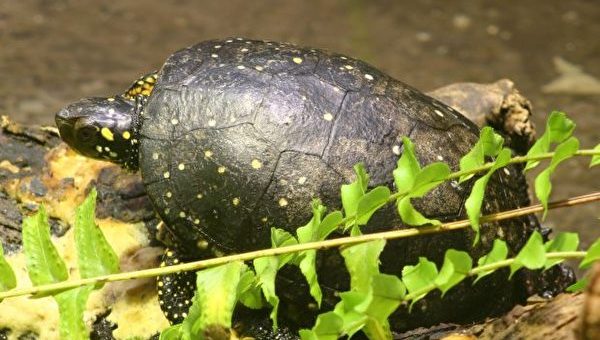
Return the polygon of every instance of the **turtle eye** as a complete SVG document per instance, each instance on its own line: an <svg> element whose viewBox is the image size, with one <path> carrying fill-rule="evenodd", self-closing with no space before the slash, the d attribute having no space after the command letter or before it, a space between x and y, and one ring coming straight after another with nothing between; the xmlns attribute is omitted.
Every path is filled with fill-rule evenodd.
<svg viewBox="0 0 600 340"><path fill-rule="evenodd" d="M96 128L92 126L85 126L79 129L78 130L77 135L79 140L83 142L87 142L91 140L92 140L96 133Z"/></svg>

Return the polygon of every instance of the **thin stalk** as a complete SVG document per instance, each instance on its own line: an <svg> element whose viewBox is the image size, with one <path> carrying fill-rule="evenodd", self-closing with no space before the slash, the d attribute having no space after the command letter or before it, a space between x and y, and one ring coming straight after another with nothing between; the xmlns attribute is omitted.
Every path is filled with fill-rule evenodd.
<svg viewBox="0 0 600 340"><path fill-rule="evenodd" d="M466 175L474 174L488 170L494 165L494 162L488 162L479 167L467 170L454 172L448 175L442 182L459 178ZM508 164L513 164L522 163L530 161L538 161L552 158L554 155L554 151L533 156L519 156L511 158ZM600 155L600 151L589 149L582 150L578 150L573 156L593 156ZM397 193L391 194L386 203L387 204L391 203L406 196L406 193ZM361 217L354 214L343 218L339 225L346 225L346 223L353 221Z"/></svg>
<svg viewBox="0 0 600 340"><path fill-rule="evenodd" d="M475 276L480 273L497 270L501 268L508 267L515 262L515 258L511 258L489 264L476 267L470 270L467 274L468 277ZM573 251L569 252L550 252L545 254L546 259L576 259L583 258L587 255L585 251ZM410 301L421 295L426 294L438 287L433 283L404 296L403 301Z"/></svg>
<svg viewBox="0 0 600 340"><path fill-rule="evenodd" d="M378 240L382 240L404 238L466 228L470 225L469 219L442 224L437 226L428 226L383 232L350 237L345 237L315 242L299 244L277 248L266 249L205 260L186 263L171 266L107 275L91 278L72 280L26 288L19 288L0 293L0 300L6 298L27 295L38 295L42 293L47 294L54 291L61 291L90 284L96 284L133 279L155 277L177 272L199 270L236 261L248 261L260 257L280 255L314 249L323 249L344 246ZM481 223L508 219L533 213L543 211L541 204L488 215L481 217ZM600 191L588 194L550 203L547 209L553 209L600 201Z"/></svg>

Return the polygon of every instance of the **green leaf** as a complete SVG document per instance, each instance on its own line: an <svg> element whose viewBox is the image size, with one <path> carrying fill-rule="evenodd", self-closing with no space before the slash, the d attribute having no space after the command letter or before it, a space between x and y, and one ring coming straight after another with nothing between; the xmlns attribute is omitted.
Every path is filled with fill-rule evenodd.
<svg viewBox="0 0 600 340"><path fill-rule="evenodd" d="M399 278L394 275L378 274L372 277L372 298L365 312L368 317L366 324L363 328L363 332L371 339L392 339L392 335L389 324L388 318L399 306L406 293L406 289Z"/></svg>
<svg viewBox="0 0 600 340"><path fill-rule="evenodd" d="M299 267L309 286L309 291L311 295L316 301L318 306L321 307L322 297L322 292L319 285L316 270L316 250L313 249L302 252L302 257L299 264Z"/></svg>
<svg viewBox="0 0 600 340"><path fill-rule="evenodd" d="M299 227L296 231L299 243L305 243L317 240L319 233L319 227L321 223L322 216L325 212L326 208L321 204L319 200L313 200L311 205L313 214L311 220L304 227Z"/></svg>
<svg viewBox="0 0 600 340"><path fill-rule="evenodd" d="M444 262L438 275L435 280L435 284L441 291L443 296L450 289L462 281L468 274L472 267L472 260L469 254L463 251L459 251L452 249L448 249L445 254Z"/></svg>
<svg viewBox="0 0 600 340"><path fill-rule="evenodd" d="M371 217L375 212L386 204L390 196L390 189L385 186L378 186L372 190L367 193L359 200L356 214L358 219L357 223L360 225L366 225Z"/></svg>
<svg viewBox="0 0 600 340"><path fill-rule="evenodd" d="M397 201L397 206L399 215L404 223L411 226L419 226L427 224L439 225L442 223L438 220L434 219L428 219L415 209L410 200L410 197L405 197Z"/></svg>
<svg viewBox="0 0 600 340"><path fill-rule="evenodd" d="M26 264L29 277L34 286L60 282L66 280L68 276L67 268L50 239L50 230L44 206L40 206L39 211L35 214L24 219L23 222L23 229L22 233L24 250L26 258Z"/></svg>
<svg viewBox="0 0 600 340"><path fill-rule="evenodd" d="M260 309L264 307L260 286L257 278L253 270L247 268L241 275L237 293L239 301L245 306L252 309Z"/></svg>
<svg viewBox="0 0 600 340"><path fill-rule="evenodd" d="M347 335L350 339L357 331L361 330L371 339L393 339L387 318L397 309L406 293L406 289L398 277L391 275L376 273L371 278L371 286L365 291L358 291L354 290L340 294L341 301L336 306L334 312L342 318L343 322L342 333Z"/></svg>
<svg viewBox="0 0 600 340"><path fill-rule="evenodd" d="M574 293L579 292L585 290L588 285L589 281L587 277L585 277L580 280L579 280L565 289L567 292Z"/></svg>
<svg viewBox="0 0 600 340"><path fill-rule="evenodd" d="M176 324L162 330L160 334L159 340L180 340L185 339L185 338L182 333L183 333L183 324Z"/></svg>
<svg viewBox="0 0 600 340"><path fill-rule="evenodd" d="M294 236L288 232L282 229L276 228L271 228L271 244L273 248L275 248L294 245L298 243L298 242ZM281 263L281 267L285 264L293 261L297 255L294 253L290 253L288 254L284 254L279 256Z"/></svg>
<svg viewBox="0 0 600 340"><path fill-rule="evenodd" d="M75 238L80 272L81 278L87 278L106 275L119 272L119 259L107 241L102 232L95 222L96 190L92 189L89 195L80 206L76 209L75 228Z"/></svg>
<svg viewBox="0 0 600 340"><path fill-rule="evenodd" d="M271 256L254 259L253 264L261 286L261 289L268 303L272 306L272 310L270 314L273 324L274 329L277 328L277 320L279 299L275 291L275 280L277 272L282 266L278 257Z"/></svg>
<svg viewBox="0 0 600 340"><path fill-rule="evenodd" d="M413 143L407 137L403 137L403 153L397 163L397 167L393 172L393 176L397 191L401 194L409 192L413 188L415 179L421 168L415 154Z"/></svg>
<svg viewBox="0 0 600 340"><path fill-rule="evenodd" d="M231 328L231 322L234 309L236 304L238 287L241 273L246 268L242 261L236 261L197 272L197 288L194 299L199 305L201 312L201 317L192 325L192 334L199 334L211 327L219 326L227 329Z"/></svg>
<svg viewBox="0 0 600 340"><path fill-rule="evenodd" d="M344 211L346 216L354 216L356 213L358 207L358 203L360 199L366 192L369 181L369 177L362 163L354 165L354 170L356 174L356 180L350 184L345 184L341 186L341 198Z"/></svg>
<svg viewBox="0 0 600 340"><path fill-rule="evenodd" d="M87 299L94 288L92 285L88 285L63 291L55 295L54 297L58 304L60 317L59 322L59 326L60 338L63 340L76 340L89 339L89 332L83 320L83 316L86 306Z"/></svg>
<svg viewBox="0 0 600 340"><path fill-rule="evenodd" d="M581 262L579 266L579 268L583 269L587 269L592 264L600 259L600 238L599 238L588 248L586 254L584 258Z"/></svg>
<svg viewBox="0 0 600 340"><path fill-rule="evenodd" d="M188 314L185 318L181 324L171 326L161 331L160 339L173 340L184 340L201 339L203 335L201 334L193 334L192 331L193 326L201 317L202 313L201 306L202 302L200 300L199 302L195 295L192 299L192 304L188 310Z"/></svg>
<svg viewBox="0 0 600 340"><path fill-rule="evenodd" d="M275 330L277 327L277 319L279 299L275 292L275 280L278 270L286 264L296 260L297 255L293 253L276 256L270 256L254 259L253 263L260 287L266 300L273 308L270 314L273 324ZM271 228L271 240L273 249L274 248L298 244L298 242L295 237L288 232L284 230L276 228Z"/></svg>
<svg viewBox="0 0 600 340"><path fill-rule="evenodd" d="M418 292L424 289L435 287L435 280L438 275L438 271L436 265L432 262L423 257L419 257L419 263L415 266L405 266L402 270L402 280L408 291L411 294ZM411 309L414 303L423 298L428 293L426 292L413 298L410 305Z"/></svg>
<svg viewBox="0 0 600 340"><path fill-rule="evenodd" d="M589 167L591 167L590 168L595 166L600 165L600 155L596 155L592 156ZM598 152L600 152L600 144L599 144L594 147L593 151Z"/></svg>
<svg viewBox="0 0 600 340"><path fill-rule="evenodd" d="M337 340L340 335L342 334L341 331L343 325L343 321L340 316L339 316L333 312L327 312L319 315L314 326L311 330L304 329L300 330L300 335L302 340Z"/></svg>
<svg viewBox="0 0 600 340"><path fill-rule="evenodd" d="M378 240L354 245L345 248L340 252L344 258L346 266L350 274L351 281L350 284L352 290L363 292L369 291L371 284L371 279L374 275L379 274L379 256L385 246L386 240Z"/></svg>
<svg viewBox="0 0 600 340"><path fill-rule="evenodd" d="M507 245L505 241L499 239L495 239L493 245L492 250L486 255L478 259L478 266L490 265L504 260L507 258L508 253L508 249ZM479 272L476 279L475 278L474 284L478 282L482 278L494 272L492 270Z"/></svg>
<svg viewBox="0 0 600 340"><path fill-rule="evenodd" d="M425 167L416 175L413 188L410 191L409 196L414 198L423 196L434 188L445 181L446 177L451 173L451 171L447 164L440 162L436 162L430 164Z"/></svg>
<svg viewBox="0 0 600 340"><path fill-rule="evenodd" d="M410 199L424 196L428 192L443 182L450 173L449 167L444 163L439 162L430 164L422 169L416 157L413 145L409 138L404 137L403 140L404 149L402 155L398 161L397 167L393 172L394 181L398 193L402 195L397 201L397 206L398 212L403 222L408 225L417 226L427 224L439 225L441 221L426 218L412 206Z"/></svg>
<svg viewBox="0 0 600 340"><path fill-rule="evenodd" d="M11 267L4 257L4 252L1 241L0 243L0 292L12 289L16 287L17 283L15 274Z"/></svg>
<svg viewBox="0 0 600 340"><path fill-rule="evenodd" d="M539 269L543 267L546 262L546 258L545 256L546 252L542 237L538 231L534 231L523 248L519 252L514 261L510 266L511 272L509 278L519 269L523 267L530 269Z"/></svg>
<svg viewBox="0 0 600 340"><path fill-rule="evenodd" d="M310 222L306 225L297 229L298 239L300 243L304 243L324 240L330 233L334 231L342 220L342 216L341 212L337 211L326 216L324 220L320 220L326 209L318 200L314 200L312 205L313 215ZM322 297L322 293L318 281L316 270L316 249L299 252L297 256L300 259L299 266L309 285L310 293L320 308Z"/></svg>
<svg viewBox="0 0 600 340"><path fill-rule="evenodd" d="M333 211L327 215L322 221L318 228L318 233L317 240L325 240L330 234L336 230L341 223L343 219L343 214L339 211Z"/></svg>
<svg viewBox="0 0 600 340"><path fill-rule="evenodd" d="M365 327L369 317L366 315L366 311L373 298L372 290L370 288L367 292L351 291L344 292L339 294L340 302L335 307L334 312L339 316L340 316L343 322L341 329L341 333L346 335L350 338L356 333Z"/></svg>
<svg viewBox="0 0 600 340"><path fill-rule="evenodd" d="M551 192L552 186L550 179L551 174L552 174L557 166L563 161L572 157L579 148L579 142L575 137L571 137L556 147L554 155L549 166L538 175L535 180L535 191L536 195L544 207L543 218L544 220L547 214L548 200Z"/></svg>
<svg viewBox="0 0 600 340"><path fill-rule="evenodd" d="M442 223L439 220L429 219L424 216L414 208L410 200L414 198L422 197L428 192L442 183L450 173L449 167L444 163L436 162L427 166L414 175L413 186L406 191L406 195L398 200L397 203L398 212L403 222L408 225L417 226L428 224L438 225Z"/></svg>
<svg viewBox="0 0 600 340"><path fill-rule="evenodd" d="M546 242L545 247L546 253L555 252L565 252L576 251L578 247L579 243L579 237L577 233L561 232L554 238ZM564 261L564 259L547 259L544 268L548 269L551 267Z"/></svg>
<svg viewBox="0 0 600 340"><path fill-rule="evenodd" d="M509 148L504 148L499 153L492 166L485 175L478 179L473 186L470 194L465 203L466 210L471 224L471 228L475 231L475 236L473 244L475 244L479 241L480 231L480 223L479 223L481 212L481 207L483 202L485 190L488 182L493 173L500 168L506 166L510 160L511 152Z"/></svg>
<svg viewBox="0 0 600 340"><path fill-rule="evenodd" d="M552 143L559 143L570 137L575 127L574 122L567 118L566 113L555 111L550 114L546 124L546 129L544 133L529 150L526 157L531 157L540 155L549 152ZM532 160L527 162L525 169L527 171L537 166L541 162Z"/></svg>
<svg viewBox="0 0 600 340"><path fill-rule="evenodd" d="M478 168L485 164L485 156L494 157L500 152L504 141L502 137L493 131L495 130L490 127L485 127L480 131L480 135L479 139L472 149L464 156L460 159L460 171L469 171ZM463 182L474 176L474 174L470 174L461 176L459 182Z"/></svg>
<svg viewBox="0 0 600 340"><path fill-rule="evenodd" d="M385 246L386 240L378 240L354 245L341 249L347 269L350 274L350 283L351 291L340 294L341 301L335 306L335 312L343 319L343 333L350 337L361 329L366 325L368 319L367 312L368 307L374 298L372 284L374 276L379 275L379 257ZM376 323L366 327L366 328L380 326Z"/></svg>

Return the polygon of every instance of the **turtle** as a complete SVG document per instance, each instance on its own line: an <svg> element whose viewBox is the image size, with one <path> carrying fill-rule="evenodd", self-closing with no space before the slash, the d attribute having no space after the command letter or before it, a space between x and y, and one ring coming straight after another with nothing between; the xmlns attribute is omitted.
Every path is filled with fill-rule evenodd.
<svg viewBox="0 0 600 340"><path fill-rule="evenodd" d="M139 170L147 193L157 213L163 221L168 249L164 255L165 264L270 247L270 229L277 226L292 233L311 218L311 201L316 197L330 209L341 209L340 186L355 179L353 165L362 163L370 174L370 186L386 185L393 189L392 171L403 152L403 137L410 137L421 165L442 161L457 171L460 158L470 150L478 139L479 129L455 109L390 76L365 62L342 54L287 43L237 38L204 41L180 50L169 56L160 70L141 77L124 93L109 97L86 98L68 105L56 114L56 122L63 140L82 155L115 163L131 171ZM491 275L472 287L466 283L447 293L443 299L435 294L418 302L410 313L402 306L392 317L392 328L402 330L449 321L464 322L505 310L525 297L525 281ZM528 216L482 226L480 243L473 247L474 232L466 230L389 242L381 256L382 272L396 274L423 255L440 264L447 248L466 250L475 258L486 254L495 238L502 238L509 244L511 255L521 248L529 235L540 227L535 217ZM281 315L296 325L310 325L318 311L297 268L287 266L278 276L278 294L282 300ZM512 165L494 174L487 189L483 213L489 213L529 204L525 179L518 165ZM440 186L423 198L414 200L415 207L426 216L446 221L465 217L463 206L472 184L453 181ZM179 322L186 314L194 282L189 273L159 279L159 299L164 312L171 321ZM338 251L320 251L317 261L319 281L324 292L323 306L332 307L337 300L336 292L347 290L349 277ZM363 232L371 232L406 228L392 205L378 211Z"/></svg>

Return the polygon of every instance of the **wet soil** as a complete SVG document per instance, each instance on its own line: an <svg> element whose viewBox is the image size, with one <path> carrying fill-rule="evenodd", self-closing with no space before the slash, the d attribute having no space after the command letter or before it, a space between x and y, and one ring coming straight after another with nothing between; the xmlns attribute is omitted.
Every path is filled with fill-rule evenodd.
<svg viewBox="0 0 600 340"><path fill-rule="evenodd" d="M54 112L67 103L84 96L101 96L121 92L139 75L158 68L171 52L199 41L215 37L235 36L286 41L338 51L361 58L398 78L423 90L428 90L454 82L491 82L501 78L510 78L533 103L539 130L548 113L555 108L565 111L578 123L577 135L585 148L600 142L600 93L591 87L586 95L576 94L577 80L556 93L544 93L541 88L560 76L553 61L556 56L578 66L589 76L600 78L600 5L597 1L425 1L360 0L316 1L197 1L185 0L141 1L123 0L117 2L20 0L0 2L0 112L21 122L51 124ZM554 198L561 198L600 189L600 169L587 170L587 160L578 159L561 166L555 175ZM582 233L585 243L600 235L598 216L599 204L562 211L550 212L546 224L562 230L576 230Z"/></svg>

